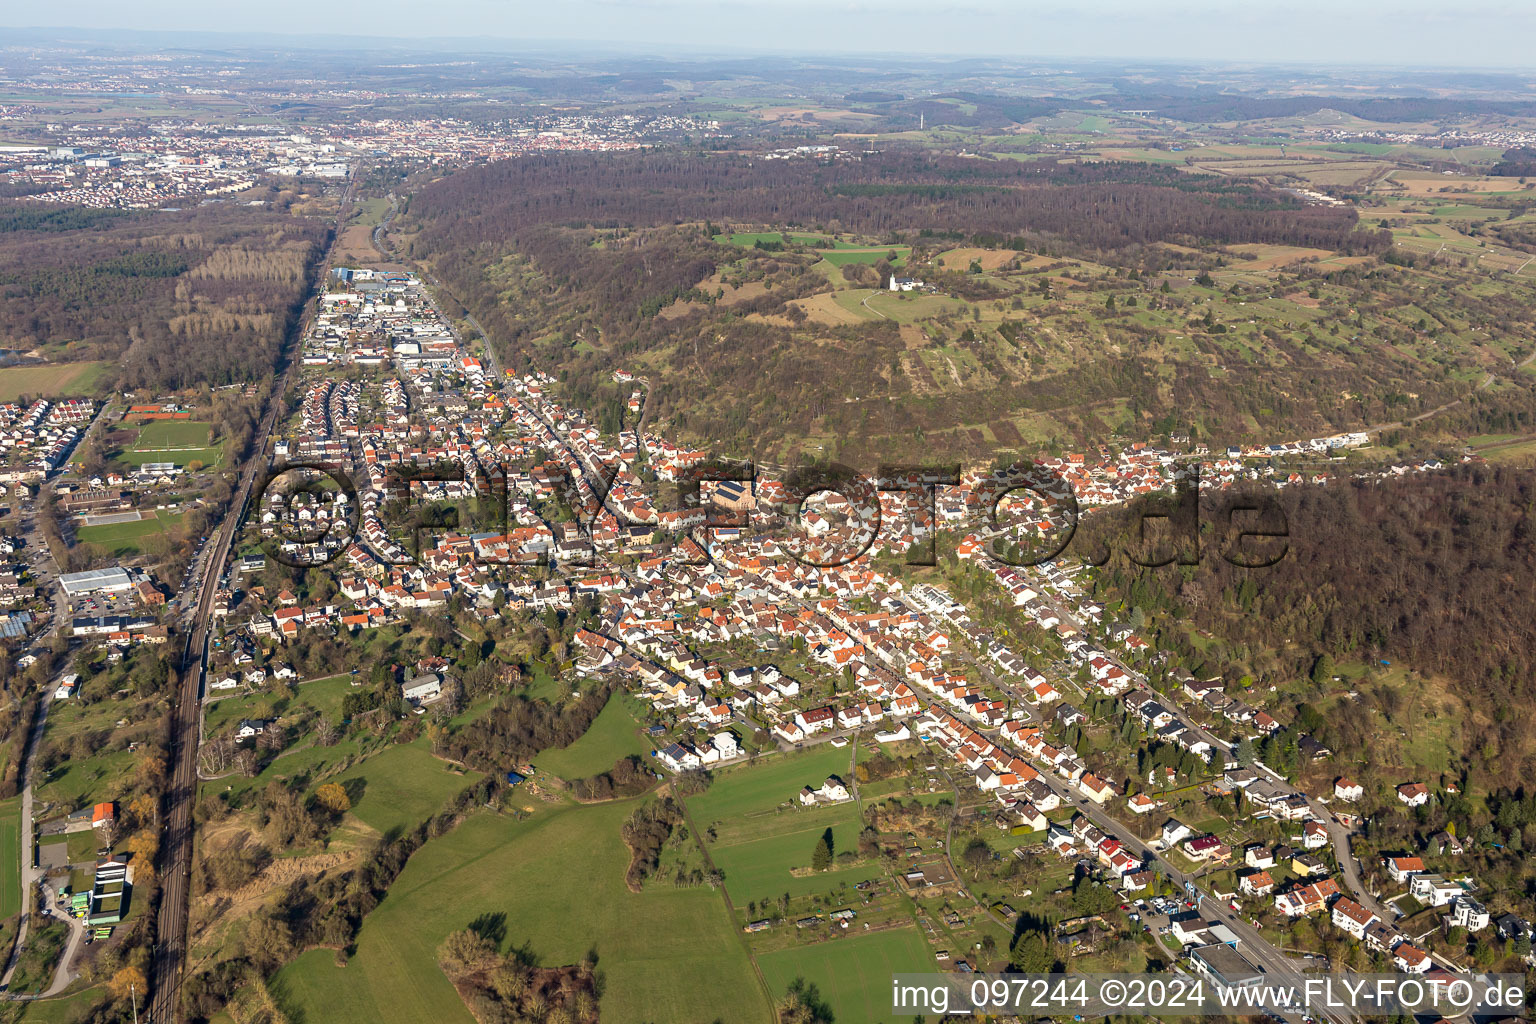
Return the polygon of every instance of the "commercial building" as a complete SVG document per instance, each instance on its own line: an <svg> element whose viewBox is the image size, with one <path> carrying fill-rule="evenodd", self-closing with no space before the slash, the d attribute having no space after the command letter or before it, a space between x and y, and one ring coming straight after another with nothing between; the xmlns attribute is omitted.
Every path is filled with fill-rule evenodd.
<svg viewBox="0 0 1536 1024"><path fill-rule="evenodd" d="M1195 948L1189 955L1194 967L1211 978L1214 982L1228 988L1250 987L1261 983L1264 976L1262 971L1229 945L1218 943Z"/></svg>
<svg viewBox="0 0 1536 1024"><path fill-rule="evenodd" d="M83 596L94 593L106 593L127 591L132 588L132 580L127 570L120 567L113 567L59 575L58 581L66 596L71 597Z"/></svg>

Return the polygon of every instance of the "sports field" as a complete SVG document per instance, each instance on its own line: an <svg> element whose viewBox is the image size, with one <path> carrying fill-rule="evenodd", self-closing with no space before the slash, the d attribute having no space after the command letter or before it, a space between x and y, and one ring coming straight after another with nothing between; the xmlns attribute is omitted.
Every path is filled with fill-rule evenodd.
<svg viewBox="0 0 1536 1024"><path fill-rule="evenodd" d="M22 899L20 873L20 838L21 832L20 809L20 797L0 802L0 921L20 913Z"/></svg>
<svg viewBox="0 0 1536 1024"><path fill-rule="evenodd" d="M642 757L650 768L649 752L654 748L640 734L639 725L626 706L624 695L614 695L585 734L566 748L549 750L536 756L533 761L536 768L570 780L593 776L608 770L621 758L632 754Z"/></svg>
<svg viewBox="0 0 1536 1024"><path fill-rule="evenodd" d="M157 420L148 422L141 430L134 446L136 450L151 450L192 449L206 447L211 439L211 424L189 420Z"/></svg>
<svg viewBox="0 0 1536 1024"><path fill-rule="evenodd" d="M77 362L29 366L0 367L0 402L14 401L23 394L34 397L60 397L94 394L115 365L108 362Z"/></svg>
<svg viewBox="0 0 1536 1024"><path fill-rule="evenodd" d="M777 998L798 978L815 985L821 998L832 1008L834 1020L872 1024L894 1021L910 1024L912 1017L895 1017L888 1012L891 995L891 976L896 973L919 973L935 971L935 961L915 928L904 928L864 935L856 935L760 955L757 960L770 988Z"/></svg>
<svg viewBox="0 0 1536 1024"><path fill-rule="evenodd" d="M142 541L149 537L164 534L179 524L180 514L172 514L161 518L154 512L147 512L146 517L138 520L93 526L83 526L75 529L75 538L78 543L87 543L102 546L118 556L141 553Z"/></svg>
<svg viewBox="0 0 1536 1024"><path fill-rule="evenodd" d="M378 1020L429 1021L435 1024L473 1024L473 1019L435 962L435 951L448 933L486 915L503 915L507 931L503 949L527 945L545 965L572 964L594 949L606 984L601 1000L601 1018L621 1022L757 1024L771 1019L771 1010L717 891L656 884L635 895L622 882L629 855L620 838L620 826L638 801L544 809L522 822L484 813L471 817L450 834L429 843L413 857L383 903L365 920L354 956L340 969L331 950L311 950L275 978L279 998L305 1020L341 1024L373 1024Z"/></svg>

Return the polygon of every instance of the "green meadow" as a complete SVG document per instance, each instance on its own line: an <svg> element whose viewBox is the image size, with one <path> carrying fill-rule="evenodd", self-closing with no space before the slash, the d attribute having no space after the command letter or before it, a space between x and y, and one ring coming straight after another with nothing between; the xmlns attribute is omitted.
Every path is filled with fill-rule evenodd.
<svg viewBox="0 0 1536 1024"><path fill-rule="evenodd" d="M305 1020L341 1024L373 1024L381 1020L431 1021L435 1024L473 1024L473 1019L436 963L435 951L447 934L487 915L501 915L507 931L502 948L527 947L546 965L572 964L594 950L606 982L600 1005L603 1019L624 1022L762 1024L772 1011L718 892L654 882L641 893L630 893L623 880L629 856L619 829L639 801L543 809L524 821L488 814L474 815L448 835L430 842L413 857L383 903L364 922L355 953L345 967L337 967L332 950L310 951L279 973L274 983L281 1000Z"/></svg>
<svg viewBox="0 0 1536 1024"><path fill-rule="evenodd" d="M889 1012L892 974L933 972L937 966L916 928L903 928L867 934L851 934L843 938L762 954L757 959L771 991L781 995L799 978L814 986L821 999L831 1007L834 1021L867 1024L900 1021L909 1024L913 1017L895 1017Z"/></svg>

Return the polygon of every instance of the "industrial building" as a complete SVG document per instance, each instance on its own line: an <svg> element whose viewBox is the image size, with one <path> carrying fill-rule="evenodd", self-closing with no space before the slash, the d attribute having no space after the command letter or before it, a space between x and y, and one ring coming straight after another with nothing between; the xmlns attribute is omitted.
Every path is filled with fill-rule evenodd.
<svg viewBox="0 0 1536 1024"><path fill-rule="evenodd" d="M133 587L132 580L127 570L120 567L113 567L59 575L58 582L66 595L71 598L96 593L106 593L127 591Z"/></svg>

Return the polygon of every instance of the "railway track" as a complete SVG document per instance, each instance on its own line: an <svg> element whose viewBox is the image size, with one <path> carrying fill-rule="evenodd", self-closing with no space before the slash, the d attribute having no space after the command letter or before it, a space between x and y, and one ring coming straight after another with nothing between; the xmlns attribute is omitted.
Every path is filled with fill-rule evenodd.
<svg viewBox="0 0 1536 1024"><path fill-rule="evenodd" d="M213 601L256 482L261 475L268 441L274 432L281 404L300 362L296 352L313 312L307 308L284 347L286 362L276 388L268 397L266 410L241 471L240 483L223 519L212 538L205 573L182 654L179 683L173 711L169 756L173 774L162 798L162 830L159 869L161 888L155 947L151 962L146 1024L172 1024L182 1018L179 995L186 961L186 938L190 906L190 875L194 846L193 812L197 793L196 765L201 736L201 697L204 691ZM354 186L350 182L340 204L333 238L319 265L320 282L330 265L352 203Z"/></svg>

